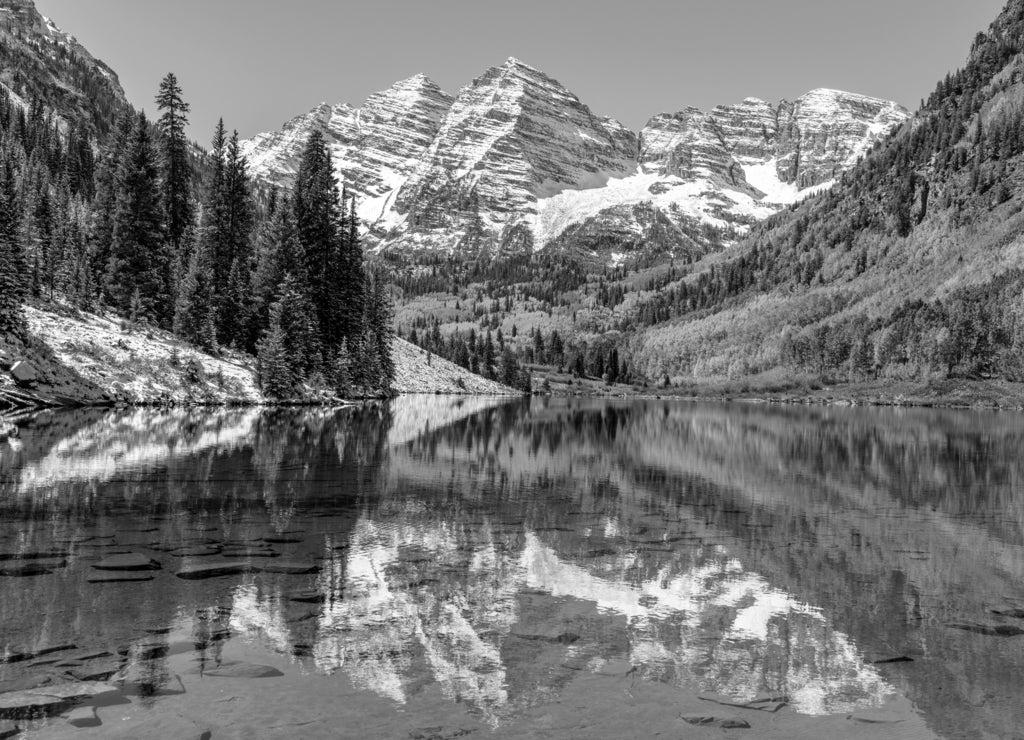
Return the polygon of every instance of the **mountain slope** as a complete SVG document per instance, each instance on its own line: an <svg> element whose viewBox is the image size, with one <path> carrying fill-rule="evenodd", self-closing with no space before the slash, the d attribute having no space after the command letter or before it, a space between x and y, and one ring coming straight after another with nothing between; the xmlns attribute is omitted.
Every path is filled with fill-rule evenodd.
<svg viewBox="0 0 1024 740"><path fill-rule="evenodd" d="M1024 182L1024 83L1024 1L1011 0L987 33L977 35L965 68L945 78L912 122L839 180L834 189L760 225L723 262L696 264L687 276L668 287L655 299L676 318L646 330L634 342L635 361L649 376L678 378L737 376L777 369L809 371L837 379L967 376L1021 378L1024 361L1024 249L1021 186Z"/></svg>
<svg viewBox="0 0 1024 740"><path fill-rule="evenodd" d="M304 139L315 129L330 134L338 176L361 199L360 215L373 248L406 254L516 255L545 249L613 265L651 255L694 258L743 234L753 224L814 191L828 187L876 142L905 121L909 114L895 103L833 90L815 90L795 100L773 106L753 97L736 106L720 106L707 113L692 109L656 116L636 135L612 119L599 117L555 79L512 57L481 75L452 99L421 75L371 97L363 108L324 105L286 124L282 131L258 135L242 145L258 177L277 184L291 181ZM397 99L392 119L400 122L408 112L417 111L405 134L401 126L377 127L367 136L376 102Z"/></svg>
<svg viewBox="0 0 1024 740"><path fill-rule="evenodd" d="M37 11L32 0L0 0L0 84L13 94L13 99L27 107L27 101L37 100L46 108L55 112L66 123L82 127L88 134L102 136L109 131L118 113L129 105L114 70L90 54L74 37L63 31Z"/></svg>

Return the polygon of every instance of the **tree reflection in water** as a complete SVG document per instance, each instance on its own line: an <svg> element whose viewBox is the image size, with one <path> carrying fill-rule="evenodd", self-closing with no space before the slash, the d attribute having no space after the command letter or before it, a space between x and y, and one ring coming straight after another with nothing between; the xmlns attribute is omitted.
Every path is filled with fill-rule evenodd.
<svg viewBox="0 0 1024 740"><path fill-rule="evenodd" d="M948 628L949 622L1013 622L988 613L989 608L1024 603L1024 423L1019 416L949 411L799 408L604 400L443 398L427 396L343 409L122 410L49 413L22 424L22 439L0 451L0 554L49 554L67 561L49 574L26 578L0 577L0 607L7 652L65 639L88 645L136 645L115 668L167 689L169 679L137 625L166 625L168 655L178 634L214 665L225 641L245 639L402 704L431 686L497 728L530 707L552 701L583 674L626 659L639 680L748 700L762 694L783 696L802 714L840 714L906 695L939 736L1010 733L1024 722L1019 703L1024 652L1019 641ZM176 568L236 558L240 547L250 563L269 555L319 564L319 574L301 577L259 572L195 582L172 577ZM116 548L149 553L164 566L152 582L98 588L87 582L93 563ZM25 672L0 664L0 681Z"/></svg>

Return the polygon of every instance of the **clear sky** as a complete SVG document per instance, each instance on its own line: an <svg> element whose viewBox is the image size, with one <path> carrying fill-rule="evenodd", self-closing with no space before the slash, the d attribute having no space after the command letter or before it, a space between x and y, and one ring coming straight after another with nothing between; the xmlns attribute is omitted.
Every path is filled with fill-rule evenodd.
<svg viewBox="0 0 1024 740"><path fill-rule="evenodd" d="M975 33L988 27L1005 0L504 0L75 0L36 0L37 8L117 71L131 102L152 112L152 99L162 75L174 70L192 107L192 136L206 143L219 116L244 136L271 129L322 101L361 104L370 93L422 71L452 95L486 69L513 55L562 82L597 114L612 116L637 131L651 115L692 105L703 109L753 96L772 101L795 97L815 87L831 87L896 100L913 109L945 73L962 65Z"/></svg>

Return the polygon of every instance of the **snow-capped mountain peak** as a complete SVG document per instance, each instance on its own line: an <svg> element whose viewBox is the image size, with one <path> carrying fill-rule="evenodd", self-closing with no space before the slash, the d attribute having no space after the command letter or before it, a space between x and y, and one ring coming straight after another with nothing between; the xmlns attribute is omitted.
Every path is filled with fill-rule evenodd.
<svg viewBox="0 0 1024 740"><path fill-rule="evenodd" d="M368 243L375 248L496 253L566 247L589 252L614 241L618 255L652 244L668 253L709 247L708 227L726 242L742 233L749 225L807 194L826 187L882 137L906 121L910 114L894 102L825 88L773 105L755 96L705 112L692 107L654 116L638 135L614 119L598 116L558 81L513 56L490 68L451 98L426 76L419 73L369 97L363 107L321 105L275 132L258 135L242 145L257 176L286 186L295 175L303 144L313 129L321 130L332 149L339 178L358 195Z"/></svg>

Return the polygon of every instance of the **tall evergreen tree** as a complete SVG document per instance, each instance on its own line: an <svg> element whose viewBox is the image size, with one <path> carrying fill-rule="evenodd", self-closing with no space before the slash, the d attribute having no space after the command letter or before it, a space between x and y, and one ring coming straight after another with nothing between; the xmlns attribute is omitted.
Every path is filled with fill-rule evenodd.
<svg viewBox="0 0 1024 740"><path fill-rule="evenodd" d="M166 235L175 252L179 252L182 241L194 218L191 187L192 174L188 156L188 143L185 132L190 106L183 100L182 91L174 74L169 72L161 82L156 99L156 103L161 114L157 122L161 135L160 139L162 200L166 216Z"/></svg>
<svg viewBox="0 0 1024 740"><path fill-rule="evenodd" d="M287 338L283 323L286 308L282 301L276 301L270 309L270 323L267 331L259 343L257 355L257 377L261 389L269 398L284 399L292 397L296 394L298 382L289 364L288 351L286 345Z"/></svg>
<svg viewBox="0 0 1024 740"><path fill-rule="evenodd" d="M240 322L247 309L238 302L245 299L253 267L253 259L251 242L255 225L255 211L246 161L240 150L237 131L228 140L222 121L217 126L213 140L213 168L204 206L203 231L209 245L218 316L218 335L225 344L234 343L244 345L245 330Z"/></svg>
<svg viewBox="0 0 1024 740"><path fill-rule="evenodd" d="M181 280L176 299L173 329L176 334L206 350L216 349L216 314L212 276L210 250L206 240L201 237L192 251L189 264Z"/></svg>
<svg viewBox="0 0 1024 740"><path fill-rule="evenodd" d="M144 113L139 113L117 175L111 253L106 276L107 289L119 309L129 310L133 293L138 290L143 314L169 326L173 311L169 283L171 263L165 244L163 228L163 212L160 194L159 169L150 139L149 126Z"/></svg>
<svg viewBox="0 0 1024 740"><path fill-rule="evenodd" d="M345 220L339 191L334 176L331 156L319 131L312 134L304 150L293 194L293 208L298 236L304 255L310 299L316 311L324 349L329 352L338 348L343 339L354 339L362 333L364 282L361 254L354 231Z"/></svg>
<svg viewBox="0 0 1024 740"><path fill-rule="evenodd" d="M395 367L391 352L394 336L393 315L387 282L380 270L369 271L366 294L366 311L365 326L367 351L374 353L374 364L378 374L375 380L376 387L381 390L389 389L394 381Z"/></svg>

